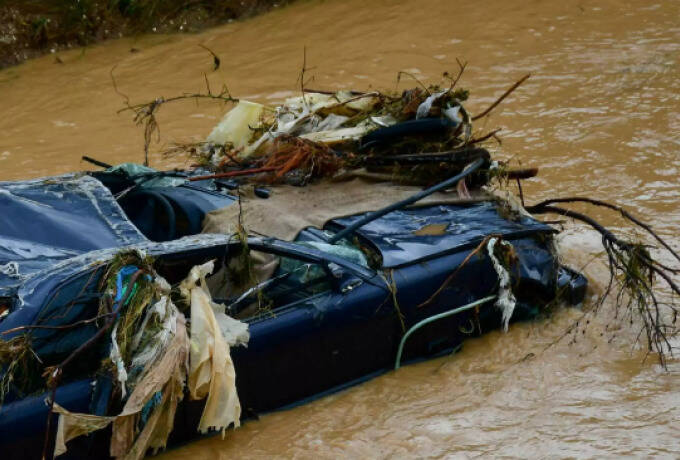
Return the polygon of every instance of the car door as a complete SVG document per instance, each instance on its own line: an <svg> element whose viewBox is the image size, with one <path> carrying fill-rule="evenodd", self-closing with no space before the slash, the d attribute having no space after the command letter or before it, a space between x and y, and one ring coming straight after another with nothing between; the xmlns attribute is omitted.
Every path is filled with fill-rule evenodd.
<svg viewBox="0 0 680 460"><path fill-rule="evenodd" d="M232 353L237 369L237 382L241 401L246 411L260 412L277 408L311 397L385 367L394 348L395 322L387 300L389 292L381 281L376 283L377 274L367 269L360 269L341 259L289 243L279 244L274 247L251 245L257 249L282 256L279 266L269 279L276 280L292 272L284 281L263 288L261 294L275 302L271 311L248 318L251 337L247 348L234 349Z"/></svg>

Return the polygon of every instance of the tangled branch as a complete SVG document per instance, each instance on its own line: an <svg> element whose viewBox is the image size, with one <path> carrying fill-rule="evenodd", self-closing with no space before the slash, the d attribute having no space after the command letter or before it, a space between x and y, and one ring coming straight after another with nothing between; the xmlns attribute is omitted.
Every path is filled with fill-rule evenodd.
<svg viewBox="0 0 680 460"><path fill-rule="evenodd" d="M45 368L43 375L47 383L47 387L50 392L50 397L48 403L49 409L48 409L42 458L48 458L47 454L50 443L51 425L57 388L61 380L65 368L77 357L84 351L90 348L100 341L118 319L118 314L123 307L134 293L134 289L127 289L125 294L117 304L112 306L112 315L106 315L111 317L107 321L94 335L72 352L58 365ZM129 282L130 286L134 285L138 277L145 273L141 268L131 275ZM107 302L111 301L110 297L106 297Z"/></svg>
<svg viewBox="0 0 680 460"><path fill-rule="evenodd" d="M148 158L149 149L154 133L160 141L160 129L156 117L157 113L161 106L168 103L182 100L191 99L198 101L200 99L217 100L226 103L233 103L238 102L237 98L232 97L227 86L223 85L220 93L213 93L210 87L207 77L205 77L206 89L206 93L186 93L178 96L167 98L161 97L149 102L131 105L125 95L125 107L121 109L116 113L120 113L131 110L134 114L133 120L136 125L144 127L144 150L145 158L144 165L148 167L149 163ZM114 88L120 95L115 80L111 72Z"/></svg>
<svg viewBox="0 0 680 460"><path fill-rule="evenodd" d="M622 307L632 323L635 314L642 320L642 326L638 338L644 333L646 337L648 352L656 352L662 365L666 368L666 354L672 355L673 348L669 339L679 332L676 325L678 309L673 300L666 302L659 298L655 285L655 277L659 276L671 291L671 296L676 295L680 296L680 288L672 278L674 274L680 273L680 269L666 266L653 258L647 245L621 239L594 219L584 214L566 208L555 206L551 203L561 203L580 202L608 208L619 212L623 217L648 232L665 248L678 259L677 253L649 226L618 206L597 200L586 198L574 197L568 198L547 200L527 208L528 212L535 214L553 213L572 218L587 224L600 233L609 268L609 279L604 292L595 306L595 311L602 305L605 299L612 294L616 286L616 312L617 318Z"/></svg>

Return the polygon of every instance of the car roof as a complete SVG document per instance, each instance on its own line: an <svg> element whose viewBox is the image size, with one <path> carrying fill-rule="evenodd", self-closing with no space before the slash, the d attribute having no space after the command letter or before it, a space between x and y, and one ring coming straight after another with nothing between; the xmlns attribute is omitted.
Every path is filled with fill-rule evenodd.
<svg viewBox="0 0 680 460"><path fill-rule="evenodd" d="M0 182L0 206L5 217L0 228L0 293L21 283L27 276L45 269L59 262L88 252L143 243L148 241L127 218L108 189L96 179L82 174L69 174L61 176L14 182Z"/></svg>

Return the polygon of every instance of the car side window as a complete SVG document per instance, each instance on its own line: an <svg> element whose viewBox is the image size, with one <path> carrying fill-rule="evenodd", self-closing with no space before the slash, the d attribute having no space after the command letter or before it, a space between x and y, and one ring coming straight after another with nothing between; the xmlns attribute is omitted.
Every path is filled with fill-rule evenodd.
<svg viewBox="0 0 680 460"><path fill-rule="evenodd" d="M273 278L281 278L281 283L272 283L272 287L265 290L265 295L269 296L275 304L280 305L293 303L304 298L328 291L332 288L329 275L324 267L319 264L306 262L287 257L281 257L278 268Z"/></svg>
<svg viewBox="0 0 680 460"><path fill-rule="evenodd" d="M275 314L279 311L307 298L322 294L332 290L332 276L324 265L287 256L280 256L249 249L247 258L242 254L235 254L228 257L223 268L210 280L212 296L227 306L227 313L236 318L244 320Z"/></svg>

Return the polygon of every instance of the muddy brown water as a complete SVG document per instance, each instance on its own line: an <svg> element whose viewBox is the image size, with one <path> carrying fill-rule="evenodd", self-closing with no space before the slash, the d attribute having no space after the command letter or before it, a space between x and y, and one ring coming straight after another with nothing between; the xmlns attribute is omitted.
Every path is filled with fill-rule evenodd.
<svg viewBox="0 0 680 460"><path fill-rule="evenodd" d="M529 202L550 196L586 195L618 202L645 217L676 247L680 214L680 2L585 0L577 2L511 1L464 2L445 0L400 1L314 0L301 2L245 22L231 24L192 36L151 36L109 42L98 46L59 54L62 65L52 55L0 72L0 180L42 176L86 168L79 158L84 154L109 162L141 161L142 132L131 123L130 113L115 113L124 105L110 83L112 66L119 90L135 102L204 89L204 72L215 89L226 83L234 95L271 104L296 93L304 46L313 81L307 86L322 88L395 88L397 70L405 70L425 81L436 80L443 70L456 71L455 57L470 61L461 83L473 91L467 108L478 113L525 72L533 77L489 117L476 125L479 131L503 127L498 156L541 167L539 178L524 183ZM604 331L612 311L611 304L575 342L569 338L545 350L580 313L565 308L546 320L513 325L508 333L493 332L467 343L459 354L407 367L348 390L291 410L266 415L225 436L205 439L168 452L167 458L354 457L471 457L480 456L539 457L680 456L680 367L673 360L666 372L630 341L636 330L625 325ZM160 109L162 142L203 138L226 109L216 104L185 102ZM577 225L567 225L561 243L565 260L575 267L585 265L598 250L596 236ZM592 281L591 297L600 292L607 269L597 260L585 268ZM152 154L152 167L183 166L185 161ZM211 72L211 58L198 44L209 46L223 59L220 71ZM592 215L617 228L622 224L616 217L596 209ZM399 87L414 85L406 77Z"/></svg>

